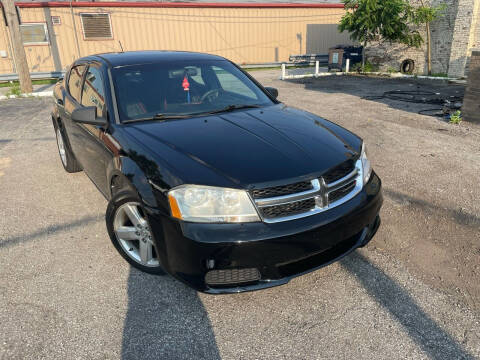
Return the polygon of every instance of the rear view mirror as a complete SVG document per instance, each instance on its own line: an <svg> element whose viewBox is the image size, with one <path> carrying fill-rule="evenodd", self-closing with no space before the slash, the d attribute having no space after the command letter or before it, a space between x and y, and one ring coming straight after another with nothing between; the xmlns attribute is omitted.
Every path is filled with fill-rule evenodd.
<svg viewBox="0 0 480 360"><path fill-rule="evenodd" d="M196 76L198 75L198 71L196 67L188 67L184 68L186 69L188 75L191 76Z"/></svg>
<svg viewBox="0 0 480 360"><path fill-rule="evenodd" d="M72 120L75 122L94 125L103 126L107 125L106 119L97 117L96 112L97 114L97 108L94 106L90 106L88 107L84 107L75 109L72 113Z"/></svg>
<svg viewBox="0 0 480 360"><path fill-rule="evenodd" d="M270 87L265 87L265 88L269 93L272 97L276 99L278 96L278 90L276 88Z"/></svg>
<svg viewBox="0 0 480 360"><path fill-rule="evenodd" d="M196 67L191 66L187 66L187 67L169 71L169 78L182 78L186 75L190 76L190 77L199 75L198 74L198 71Z"/></svg>

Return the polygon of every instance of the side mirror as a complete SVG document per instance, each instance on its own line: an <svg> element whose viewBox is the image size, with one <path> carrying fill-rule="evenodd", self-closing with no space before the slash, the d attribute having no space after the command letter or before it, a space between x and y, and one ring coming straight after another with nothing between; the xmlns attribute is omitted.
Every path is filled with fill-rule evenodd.
<svg viewBox="0 0 480 360"><path fill-rule="evenodd" d="M278 96L278 90L276 88L270 87L265 87L265 88L269 93L272 97L276 99Z"/></svg>
<svg viewBox="0 0 480 360"><path fill-rule="evenodd" d="M73 111L71 116L73 121L75 122L94 125L103 126L107 126L107 120L103 118L98 118L96 114L97 110L95 106L86 107L78 108Z"/></svg>

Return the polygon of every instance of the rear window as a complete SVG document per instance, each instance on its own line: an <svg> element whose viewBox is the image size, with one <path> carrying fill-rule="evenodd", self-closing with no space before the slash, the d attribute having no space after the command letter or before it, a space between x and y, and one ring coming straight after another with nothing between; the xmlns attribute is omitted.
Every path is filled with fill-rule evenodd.
<svg viewBox="0 0 480 360"><path fill-rule="evenodd" d="M113 69L114 83L121 120L131 120L151 117L157 114L172 115L185 115L218 110L230 105L269 105L273 103L267 95L239 69L228 61L204 61L200 63L193 61L169 62L127 66Z"/></svg>

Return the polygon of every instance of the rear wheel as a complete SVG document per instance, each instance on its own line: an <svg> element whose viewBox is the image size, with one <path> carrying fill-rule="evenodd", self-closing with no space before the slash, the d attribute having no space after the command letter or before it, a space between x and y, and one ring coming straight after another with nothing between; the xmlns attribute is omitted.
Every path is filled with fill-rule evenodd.
<svg viewBox="0 0 480 360"><path fill-rule="evenodd" d="M144 210L139 200L133 195L126 193L115 195L110 202L107 209L106 218L107 228L113 244L120 254L133 266L145 272L155 274L164 274L148 220Z"/></svg>
<svg viewBox="0 0 480 360"><path fill-rule="evenodd" d="M75 157L66 143L65 138L61 129L58 125L56 128L56 133L57 145L59 154L62 164L64 168L67 172L72 173L78 172L82 170Z"/></svg>

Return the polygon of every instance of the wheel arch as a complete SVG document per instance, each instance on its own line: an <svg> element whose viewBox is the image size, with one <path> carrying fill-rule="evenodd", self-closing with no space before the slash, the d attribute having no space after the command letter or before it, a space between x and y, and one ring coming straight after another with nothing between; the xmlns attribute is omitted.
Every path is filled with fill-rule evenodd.
<svg viewBox="0 0 480 360"><path fill-rule="evenodd" d="M147 176L133 160L125 156L120 156L113 159L107 167L107 178L109 186L108 192L109 200L117 193L123 191L133 191L145 205L156 208L159 205L155 196L152 186L149 182Z"/></svg>

